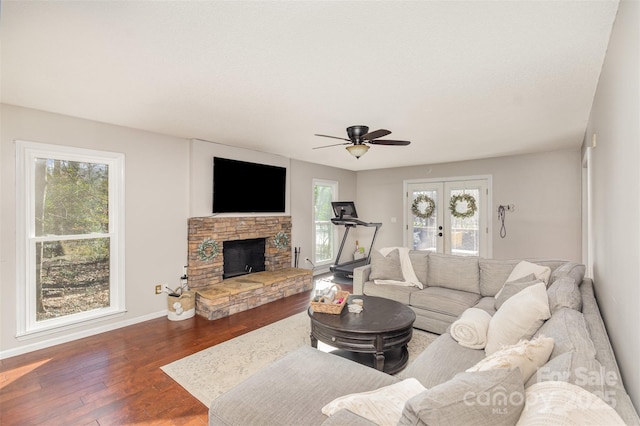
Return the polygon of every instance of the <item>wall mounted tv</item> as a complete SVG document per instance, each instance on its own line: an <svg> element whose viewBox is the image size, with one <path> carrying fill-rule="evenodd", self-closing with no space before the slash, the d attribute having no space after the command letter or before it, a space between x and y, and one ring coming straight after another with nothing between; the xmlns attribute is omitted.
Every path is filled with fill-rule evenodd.
<svg viewBox="0 0 640 426"><path fill-rule="evenodd" d="M213 213L285 213L286 179L286 168L282 167L248 162L218 157L213 157Z"/></svg>

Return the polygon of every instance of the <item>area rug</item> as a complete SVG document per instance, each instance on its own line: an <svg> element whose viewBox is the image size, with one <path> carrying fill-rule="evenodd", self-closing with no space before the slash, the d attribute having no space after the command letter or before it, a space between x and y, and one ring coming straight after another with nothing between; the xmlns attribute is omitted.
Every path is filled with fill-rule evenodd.
<svg viewBox="0 0 640 426"><path fill-rule="evenodd" d="M163 371L206 406L208 407L215 398L274 361L300 347L310 345L310 322L307 312L303 312L201 351L161 367ZM438 336L414 329L412 340L408 343L409 355L409 363ZM320 342L317 349L327 352L335 349Z"/></svg>

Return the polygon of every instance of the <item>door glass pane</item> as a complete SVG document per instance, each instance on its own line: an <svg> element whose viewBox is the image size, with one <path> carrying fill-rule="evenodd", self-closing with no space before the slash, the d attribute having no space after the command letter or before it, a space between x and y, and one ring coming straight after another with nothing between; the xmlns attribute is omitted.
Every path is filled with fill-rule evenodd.
<svg viewBox="0 0 640 426"><path fill-rule="evenodd" d="M334 238L333 225L331 221L333 213L331 202L333 199L333 185L322 185L318 184L314 186L314 209L315 231L315 257L314 262L325 262L333 259Z"/></svg>
<svg viewBox="0 0 640 426"><path fill-rule="evenodd" d="M411 193L412 221L413 232L412 239L412 249L419 250L437 251L438 230L437 225L438 195L437 190L416 190ZM417 209L418 216L415 214Z"/></svg>
<svg viewBox="0 0 640 426"><path fill-rule="evenodd" d="M36 257L37 321L41 321L110 306L110 259L109 238L97 238L93 239L69 240L41 242L36 242Z"/></svg>
<svg viewBox="0 0 640 426"><path fill-rule="evenodd" d="M480 219L479 215L480 207L480 191L477 189L466 189L464 190L451 190L449 194L451 200L448 211L451 216L451 225L450 240L451 254L471 256L479 256L480 252ZM472 205L475 204L475 211L472 215Z"/></svg>

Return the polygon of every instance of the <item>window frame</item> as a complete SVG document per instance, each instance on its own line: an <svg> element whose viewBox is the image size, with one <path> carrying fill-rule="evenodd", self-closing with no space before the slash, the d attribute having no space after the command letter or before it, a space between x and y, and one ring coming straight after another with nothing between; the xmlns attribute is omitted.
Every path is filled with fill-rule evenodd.
<svg viewBox="0 0 640 426"><path fill-rule="evenodd" d="M312 230L312 259L314 260L314 264L316 268L328 269L328 266L333 264L337 253L336 242L338 237L338 233L335 226L332 227L333 239L332 255L331 258L324 261L316 261L316 232L315 232L317 220L315 214L315 199L314 195L316 186L327 186L332 188L332 201L338 201L339 182L326 179L312 178L312 221L313 225Z"/></svg>
<svg viewBox="0 0 640 426"><path fill-rule="evenodd" d="M124 154L112 152L16 140L16 278L16 292L17 338L27 338L72 328L126 312L125 302L124 231L125 218L124 209ZM39 321L37 321L35 264L35 247L38 242L49 241L50 237L35 236L35 158L57 159L61 160L104 164L108 164L109 218L109 228L107 233L95 233L72 236L57 236L55 240L79 240L108 236L110 244L110 302L108 307L91 310Z"/></svg>

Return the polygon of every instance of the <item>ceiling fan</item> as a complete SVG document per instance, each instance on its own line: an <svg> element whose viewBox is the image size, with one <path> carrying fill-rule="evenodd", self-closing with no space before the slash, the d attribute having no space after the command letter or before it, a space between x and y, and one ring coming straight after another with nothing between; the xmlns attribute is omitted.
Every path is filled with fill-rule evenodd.
<svg viewBox="0 0 640 426"><path fill-rule="evenodd" d="M342 145L351 145L346 147L350 154L358 158L359 158L367 152L370 147L366 144L388 145L405 146L411 143L408 141L377 139L391 134L391 131L385 129L381 129L369 132L369 127L362 125L357 125L346 128L347 132L348 138L319 134L315 134L315 136L344 140L347 143L342 143L316 147L312 149L326 148L327 147Z"/></svg>

